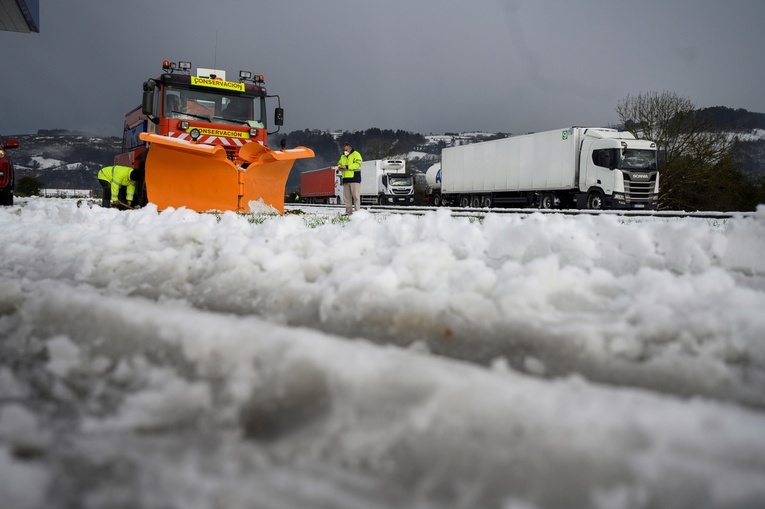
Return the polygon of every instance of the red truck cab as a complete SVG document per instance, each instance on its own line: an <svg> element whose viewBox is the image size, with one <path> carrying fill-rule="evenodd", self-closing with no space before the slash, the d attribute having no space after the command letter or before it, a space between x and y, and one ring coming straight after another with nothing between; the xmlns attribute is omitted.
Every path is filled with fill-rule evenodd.
<svg viewBox="0 0 765 509"><path fill-rule="evenodd" d="M19 144L18 139L4 139L0 135L0 205L13 205L14 191L14 182L15 178L13 162L7 149L18 148Z"/></svg>

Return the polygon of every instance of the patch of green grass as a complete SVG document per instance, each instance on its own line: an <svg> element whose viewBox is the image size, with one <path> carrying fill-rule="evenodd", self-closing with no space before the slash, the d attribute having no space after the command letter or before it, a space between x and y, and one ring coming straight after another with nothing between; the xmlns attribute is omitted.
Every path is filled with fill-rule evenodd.
<svg viewBox="0 0 765 509"><path fill-rule="evenodd" d="M310 228L316 228L327 224L344 225L350 221L350 217L342 213L338 213L333 215L304 213L304 211L285 211L284 216L292 215L301 216L305 224ZM278 214L250 212L239 212L238 215L245 218L251 224L262 224L271 219L277 219L283 216ZM222 213L213 212L218 222L222 219Z"/></svg>

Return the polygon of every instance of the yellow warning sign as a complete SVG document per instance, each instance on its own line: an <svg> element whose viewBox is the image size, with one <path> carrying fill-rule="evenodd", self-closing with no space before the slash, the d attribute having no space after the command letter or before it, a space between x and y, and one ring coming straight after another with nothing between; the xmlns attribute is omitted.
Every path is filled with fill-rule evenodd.
<svg viewBox="0 0 765 509"><path fill-rule="evenodd" d="M245 84L242 82L232 82L219 79L215 79L192 76L191 81L192 85L223 89L240 92L245 92Z"/></svg>
<svg viewBox="0 0 765 509"><path fill-rule="evenodd" d="M245 132L232 130L218 129L199 127L193 127L186 130L189 132L194 129L198 130L202 136L213 136L233 138L249 138L249 133Z"/></svg>

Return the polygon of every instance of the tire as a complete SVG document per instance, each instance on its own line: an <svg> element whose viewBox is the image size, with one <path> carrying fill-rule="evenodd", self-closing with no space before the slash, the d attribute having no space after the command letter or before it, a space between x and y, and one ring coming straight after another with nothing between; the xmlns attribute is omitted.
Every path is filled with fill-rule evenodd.
<svg viewBox="0 0 765 509"><path fill-rule="evenodd" d="M587 197L587 209L596 210L602 210L604 205L604 197L601 191L591 191Z"/></svg>
<svg viewBox="0 0 765 509"><path fill-rule="evenodd" d="M461 195L459 203L460 203L460 207L467 208L469 205L469 196L467 195Z"/></svg>
<svg viewBox="0 0 765 509"><path fill-rule="evenodd" d="M483 196L482 201L482 206L486 208L492 208L493 204L492 195L488 194Z"/></svg>
<svg viewBox="0 0 765 509"><path fill-rule="evenodd" d="M440 194L437 194L433 195L433 205L436 207L440 207L442 204L442 199Z"/></svg>
<svg viewBox="0 0 765 509"><path fill-rule="evenodd" d="M0 191L0 205L13 205L13 195L12 186L9 182L9 185L4 189Z"/></svg>
<svg viewBox="0 0 765 509"><path fill-rule="evenodd" d="M552 193L541 193L539 197L539 209L553 209L555 202L554 197Z"/></svg>
<svg viewBox="0 0 765 509"><path fill-rule="evenodd" d="M480 208L481 206L481 196L479 195L472 195L470 201L470 206L473 208Z"/></svg>

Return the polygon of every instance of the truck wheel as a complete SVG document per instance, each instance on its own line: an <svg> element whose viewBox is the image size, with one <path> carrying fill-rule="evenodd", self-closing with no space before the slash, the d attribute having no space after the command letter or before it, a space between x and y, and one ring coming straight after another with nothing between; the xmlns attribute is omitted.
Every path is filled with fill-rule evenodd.
<svg viewBox="0 0 765 509"><path fill-rule="evenodd" d="M470 206L473 208L480 208L481 206L481 197L478 195L473 195L471 198L470 202Z"/></svg>
<svg viewBox="0 0 765 509"><path fill-rule="evenodd" d="M492 200L492 196L489 194L483 196L482 201L482 206L486 208L491 208L493 204Z"/></svg>
<svg viewBox="0 0 765 509"><path fill-rule="evenodd" d="M603 210L604 200L603 194L599 191L592 191L588 194L587 201L587 208L593 210Z"/></svg>
<svg viewBox="0 0 765 509"><path fill-rule="evenodd" d="M433 204L435 207L439 207L442 205L442 201L441 196L440 194L435 194L433 197Z"/></svg>
<svg viewBox="0 0 765 509"><path fill-rule="evenodd" d="M467 208L469 205L469 197L468 195L464 195L460 197L460 207Z"/></svg>
<svg viewBox="0 0 765 509"><path fill-rule="evenodd" d="M13 195L11 185L9 185L0 192L0 205L13 205Z"/></svg>
<svg viewBox="0 0 765 509"><path fill-rule="evenodd" d="M554 196L550 193L541 193L539 199L539 209L550 209L554 208L554 202L555 204Z"/></svg>

